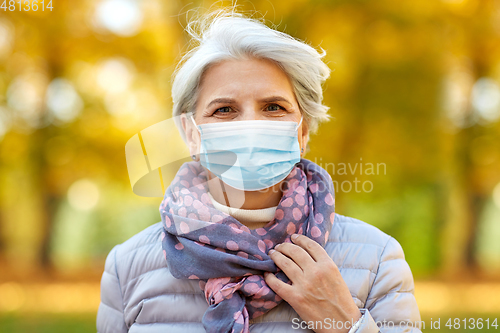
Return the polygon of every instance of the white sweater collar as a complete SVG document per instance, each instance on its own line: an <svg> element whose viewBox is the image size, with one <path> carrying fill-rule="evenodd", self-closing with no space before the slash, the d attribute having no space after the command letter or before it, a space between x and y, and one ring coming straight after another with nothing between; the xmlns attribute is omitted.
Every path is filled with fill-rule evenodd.
<svg viewBox="0 0 500 333"><path fill-rule="evenodd" d="M227 214L232 216L239 221L260 223L264 222L268 222L272 220L275 216L275 212L278 206L261 209L251 209L253 210L235 208L224 205L216 201L210 193L211 192L207 192L215 208Z"/></svg>

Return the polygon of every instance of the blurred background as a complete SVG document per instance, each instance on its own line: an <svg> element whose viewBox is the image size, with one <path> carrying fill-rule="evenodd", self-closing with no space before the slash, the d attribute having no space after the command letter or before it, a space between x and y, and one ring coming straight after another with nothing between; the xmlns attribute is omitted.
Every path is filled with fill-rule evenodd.
<svg viewBox="0 0 500 333"><path fill-rule="evenodd" d="M424 322L441 318L441 331L452 331L445 325L447 318L500 318L500 2L496 0L437 0L433 1L365 0L255 0L239 2L242 10L256 10L272 25L327 52L325 60L333 72L325 87L325 103L330 107L331 121L320 126L319 130L311 139L308 157L329 171L336 185L336 212L371 223L400 241L415 278L415 292ZM0 8L0 332L93 332L99 299L99 284L106 256L112 247L160 220L159 205L162 199L137 196L132 190L125 158L125 143L140 131L171 116L171 76L178 60L188 49L188 37L184 30L187 12L200 6L207 9L214 4L210 1L156 0L110 0L54 1L42 11L41 0L37 9L19 10L19 3ZM486 326L479 331L497 331ZM380 167L369 172L369 164ZM219 2L214 6L223 6L231 3Z"/></svg>

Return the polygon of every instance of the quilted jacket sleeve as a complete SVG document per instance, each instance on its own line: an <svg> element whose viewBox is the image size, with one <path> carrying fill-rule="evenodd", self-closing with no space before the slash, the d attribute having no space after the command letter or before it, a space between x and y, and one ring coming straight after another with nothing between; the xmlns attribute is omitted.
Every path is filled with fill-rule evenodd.
<svg viewBox="0 0 500 333"><path fill-rule="evenodd" d="M363 319L356 333L374 333L378 332L387 333L420 333L423 326L414 294L414 286L413 277L410 268L404 258L403 249L395 239L391 237L387 243L381 255L378 271L366 302L366 309L362 309Z"/></svg>
<svg viewBox="0 0 500 333"><path fill-rule="evenodd" d="M101 301L97 315L97 329L98 333L115 333L128 332L124 319L122 295L116 267L116 253L117 245L110 252L107 257L105 265L105 269L101 281Z"/></svg>

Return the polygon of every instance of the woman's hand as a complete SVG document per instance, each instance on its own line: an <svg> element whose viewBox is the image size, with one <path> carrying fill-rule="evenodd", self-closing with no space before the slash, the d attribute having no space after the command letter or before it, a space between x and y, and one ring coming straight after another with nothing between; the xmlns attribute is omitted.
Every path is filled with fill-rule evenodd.
<svg viewBox="0 0 500 333"><path fill-rule="evenodd" d="M283 243L276 246L275 251L270 250L270 257L275 263L287 276L293 284L287 284L278 279L275 275L267 272L265 276L265 280L269 287L289 304L305 322L313 321L315 326L313 330L317 332L335 332L340 333L348 332L352 323L356 322L362 315L353 300L349 290L341 275L337 266L326 252L323 247L307 236L295 234L291 237L293 243ZM323 328L316 323L318 321L323 321ZM331 329L326 329L329 322ZM343 325L337 324L340 320Z"/></svg>

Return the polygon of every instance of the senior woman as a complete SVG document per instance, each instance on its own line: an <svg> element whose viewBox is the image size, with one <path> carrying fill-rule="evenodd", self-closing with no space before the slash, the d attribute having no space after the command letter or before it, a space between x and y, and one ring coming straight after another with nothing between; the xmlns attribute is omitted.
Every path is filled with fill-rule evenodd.
<svg viewBox="0 0 500 333"><path fill-rule="evenodd" d="M310 134L316 130L320 122L328 119L327 107L322 104L322 84L329 75L329 70L315 49L285 34L267 27L259 21L231 12L223 12L209 17L202 34L193 36L200 44L187 54L176 71L172 94L179 129L189 148L194 161L183 164L167 190L160 206L161 221L112 249L107 259L101 283L101 302L97 317L98 332L287 332L294 330L312 332L419 332L420 315L413 293L413 278L398 241L364 222L334 213L334 190L331 178L320 166L303 158Z"/></svg>

